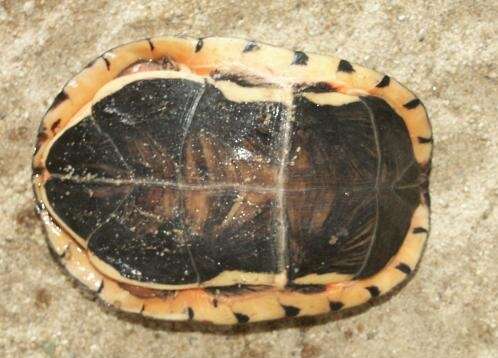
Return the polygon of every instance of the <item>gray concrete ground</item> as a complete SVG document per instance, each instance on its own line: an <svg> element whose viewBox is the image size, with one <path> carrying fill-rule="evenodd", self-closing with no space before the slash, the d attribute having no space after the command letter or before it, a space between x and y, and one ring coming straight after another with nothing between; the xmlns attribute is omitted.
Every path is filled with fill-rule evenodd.
<svg viewBox="0 0 498 358"><path fill-rule="evenodd" d="M35 1L1 0L0 5L0 285L0 357L190 357L472 357L498 357L498 240L498 120L497 115L498 5L496 1L447 0L357 1L171 1L39 0ZM193 36L221 35L243 37L307 51L336 55L392 75L417 93L427 106L434 127L435 147L432 178L433 226L423 260L415 277L400 291L389 299L353 315L271 323L229 330L222 330L193 325L163 323L115 313L96 303L70 280L53 261L47 251L41 226L33 211L33 198L30 188L30 162L36 129L47 106L65 82L96 55L123 42L163 34L185 34Z"/></svg>

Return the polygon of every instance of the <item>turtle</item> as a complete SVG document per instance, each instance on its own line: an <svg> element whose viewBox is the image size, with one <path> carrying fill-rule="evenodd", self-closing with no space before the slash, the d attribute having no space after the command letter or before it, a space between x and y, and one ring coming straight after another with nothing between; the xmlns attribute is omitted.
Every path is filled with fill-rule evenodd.
<svg viewBox="0 0 498 358"><path fill-rule="evenodd" d="M342 59L277 47L254 41L232 38L157 37L128 43L104 52L67 83L51 104L40 125L35 147L32 178L37 209L46 230L48 246L68 272L107 303L119 309L159 319L181 321L190 320L225 325L322 314L358 306L390 291L411 275L419 262L429 231L429 178L433 138L425 106L414 94L391 77Z"/></svg>

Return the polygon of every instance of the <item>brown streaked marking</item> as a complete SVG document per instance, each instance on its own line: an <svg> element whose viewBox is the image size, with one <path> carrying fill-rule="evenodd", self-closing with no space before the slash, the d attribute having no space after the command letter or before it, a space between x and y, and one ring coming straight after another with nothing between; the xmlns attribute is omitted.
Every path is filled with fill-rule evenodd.
<svg viewBox="0 0 498 358"><path fill-rule="evenodd" d="M245 46L242 52L245 53L257 50L260 48L254 41L249 41Z"/></svg>
<svg viewBox="0 0 498 358"><path fill-rule="evenodd" d="M148 37L147 41L149 45L151 51L154 51L155 47L151 39L149 38Z"/></svg>
<svg viewBox="0 0 498 358"><path fill-rule="evenodd" d="M292 291L305 294L311 294L323 292L326 290L326 286L317 284L315 285L312 284L306 285L289 284L286 288Z"/></svg>
<svg viewBox="0 0 498 358"><path fill-rule="evenodd" d="M232 285L234 286L210 287L205 287L204 290L209 293L213 295L220 296L241 296L249 293L260 292L269 289L269 286L241 285Z"/></svg>
<svg viewBox="0 0 498 358"><path fill-rule="evenodd" d="M218 306L218 301L216 298L212 300L212 303L215 308L219 307Z"/></svg>
<svg viewBox="0 0 498 358"><path fill-rule="evenodd" d="M420 144L426 144L431 143L433 142L433 138L432 137L426 138L428 137L424 137L418 136L417 139Z"/></svg>
<svg viewBox="0 0 498 358"><path fill-rule="evenodd" d="M143 314L143 313L145 310L145 304L142 304L141 308L139 312L139 314Z"/></svg>
<svg viewBox="0 0 498 358"><path fill-rule="evenodd" d="M208 219L212 200L207 193L199 191L201 192L188 192L184 193L184 211L185 219L189 224L190 230L195 234L201 235L206 221Z"/></svg>
<svg viewBox="0 0 498 358"><path fill-rule="evenodd" d="M369 292L371 296L372 297L374 298L379 296L380 294L380 290L377 286L373 285L371 286L366 287L366 288Z"/></svg>
<svg viewBox="0 0 498 358"><path fill-rule="evenodd" d="M210 73L210 77L216 81L227 81L232 82L242 87L276 87L276 85L272 83L268 82L261 78L254 76L249 76L241 74L234 73L220 72L219 70L215 70Z"/></svg>
<svg viewBox="0 0 498 358"><path fill-rule="evenodd" d="M204 45L203 40L201 37L200 40L199 38L195 47L195 51L196 53L200 51L202 49L203 45Z"/></svg>
<svg viewBox="0 0 498 358"><path fill-rule="evenodd" d="M387 75L385 75L382 79L376 86L377 88L381 88L389 86L390 82L390 77Z"/></svg>
<svg viewBox="0 0 498 358"><path fill-rule="evenodd" d="M194 310L190 307L187 308L188 318L189 320L193 320L194 316Z"/></svg>
<svg viewBox="0 0 498 358"><path fill-rule="evenodd" d="M104 280L101 280L101 282L99 286L96 291L97 294L99 294L103 291L104 287ZM65 250L63 254L65 255L65 253L69 250Z"/></svg>
<svg viewBox="0 0 498 358"><path fill-rule="evenodd" d="M52 132L53 133L55 134L61 122L61 119L60 118L55 121L54 122L51 126L50 128Z"/></svg>
<svg viewBox="0 0 498 358"><path fill-rule="evenodd" d="M297 307L291 306L281 305L285 312L285 316L288 317L294 317L300 314L300 309Z"/></svg>
<svg viewBox="0 0 498 358"><path fill-rule="evenodd" d="M343 60L340 60L337 70L337 71L349 73L355 72L355 71L351 63L348 61L341 59Z"/></svg>
<svg viewBox="0 0 498 358"><path fill-rule="evenodd" d="M404 104L403 107L405 107L407 109L413 109L420 105L421 103L421 101L417 98L414 99Z"/></svg>
<svg viewBox="0 0 498 358"><path fill-rule="evenodd" d="M338 311L342 309L344 305L342 302L336 301L330 301L329 304L331 311L335 311L334 312Z"/></svg>
<svg viewBox="0 0 498 358"><path fill-rule="evenodd" d="M334 92L336 91L335 87L331 84L327 82L316 82L314 83L298 83L293 85L293 92L298 93L308 92L315 93L323 93Z"/></svg>
<svg viewBox="0 0 498 358"><path fill-rule="evenodd" d="M136 297L144 299L157 297L161 298L165 298L170 297L176 294L176 291L172 290L161 290L144 287L132 285L123 282L119 282L119 286L127 291L132 295Z"/></svg>
<svg viewBox="0 0 498 358"><path fill-rule="evenodd" d="M409 275L410 274L412 270L411 270L410 266L404 263L400 263L396 266L396 270L397 269L407 275Z"/></svg>
<svg viewBox="0 0 498 358"><path fill-rule="evenodd" d="M240 324L244 324L248 322L249 322L249 316L245 315L246 314L238 313L234 312L234 315L237 320L238 323Z"/></svg>
<svg viewBox="0 0 498 358"><path fill-rule="evenodd" d="M293 60L291 64L294 65L307 65L309 58L307 54L301 51L295 51Z"/></svg>
<svg viewBox="0 0 498 358"><path fill-rule="evenodd" d="M69 99L69 97L67 93L63 90L60 92L59 92L50 106L48 110L49 111L53 110L55 108L60 104L68 99Z"/></svg>
<svg viewBox="0 0 498 358"><path fill-rule="evenodd" d="M38 133L37 137L37 141L39 141L43 142L48 139L48 135L45 132L45 128L44 130Z"/></svg>
<svg viewBox="0 0 498 358"><path fill-rule="evenodd" d="M428 230L422 227L417 227L413 229L413 234L427 234L428 232Z"/></svg>
<svg viewBox="0 0 498 358"><path fill-rule="evenodd" d="M176 64L166 57L162 57L155 60L145 60L141 59L131 64L124 69L119 73L117 77L120 77L129 74L133 74L139 72L157 71L161 70L165 70L180 71Z"/></svg>

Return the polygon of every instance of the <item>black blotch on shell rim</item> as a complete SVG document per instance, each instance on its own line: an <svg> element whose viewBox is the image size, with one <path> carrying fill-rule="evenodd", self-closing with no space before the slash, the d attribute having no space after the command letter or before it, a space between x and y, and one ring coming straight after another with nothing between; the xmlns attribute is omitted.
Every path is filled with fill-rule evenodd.
<svg viewBox="0 0 498 358"><path fill-rule="evenodd" d="M296 307L292 306L282 305L282 309L283 308L285 312L285 316L288 317L293 317L297 316L300 312L300 309Z"/></svg>
<svg viewBox="0 0 498 358"><path fill-rule="evenodd" d="M104 287L104 280L102 280L97 290L96 291L97 294L99 294L103 291ZM66 252L67 251L64 251L64 256Z"/></svg>
<svg viewBox="0 0 498 358"><path fill-rule="evenodd" d="M342 59L343 60L340 60L337 70L338 71L349 73L355 72L355 71L351 63L347 61Z"/></svg>
<svg viewBox="0 0 498 358"><path fill-rule="evenodd" d="M378 287L376 286L369 286L365 288L370 292L371 297L378 297L380 295L380 291Z"/></svg>
<svg viewBox="0 0 498 358"><path fill-rule="evenodd" d="M69 97L65 91L63 90L60 92L59 92L50 106L48 110L49 111L53 110L55 108L60 104L68 99L69 99Z"/></svg>
<svg viewBox="0 0 498 358"><path fill-rule="evenodd" d="M331 301L329 304L331 311L339 311L345 305L341 302L337 301Z"/></svg>
<svg viewBox="0 0 498 358"><path fill-rule="evenodd" d="M107 70L109 71L111 66L111 64L110 59L109 61L106 57L102 57L102 58L104 61L106 65Z"/></svg>
<svg viewBox="0 0 498 358"><path fill-rule="evenodd" d="M244 314L234 312L234 314L236 318L238 323L240 324L244 324L248 322L249 322L249 316L248 316Z"/></svg>
<svg viewBox="0 0 498 358"><path fill-rule="evenodd" d="M60 124L61 120L60 118L55 121L54 122L51 126L50 128L53 133L55 133L55 131Z"/></svg>
<svg viewBox="0 0 498 358"><path fill-rule="evenodd" d="M149 37L147 40L151 51L154 51L155 47L151 39Z"/></svg>
<svg viewBox="0 0 498 358"><path fill-rule="evenodd" d="M188 315L188 319L191 320L194 318L194 310L190 307L188 307L187 311Z"/></svg>
<svg viewBox="0 0 498 358"><path fill-rule="evenodd" d="M428 230L422 227L417 227L413 229L413 234L420 234L422 233L427 234L428 232Z"/></svg>
<svg viewBox="0 0 498 358"><path fill-rule="evenodd" d="M203 41L202 37L201 39L198 39L195 49L195 51L196 53L200 51L202 48L204 44Z"/></svg>
<svg viewBox="0 0 498 358"><path fill-rule="evenodd" d="M254 41L249 41L245 46L242 52L245 53L257 50L260 48Z"/></svg>
<svg viewBox="0 0 498 358"><path fill-rule="evenodd" d="M307 54L301 51L295 51L293 60L291 64L294 65L307 65L309 58Z"/></svg>
<svg viewBox="0 0 498 358"><path fill-rule="evenodd" d="M407 275L409 275L410 274L412 270L411 269L407 264L403 263L399 263L395 268Z"/></svg>
<svg viewBox="0 0 498 358"><path fill-rule="evenodd" d="M417 98L408 102L403 105L406 109L413 109L417 107L421 104L420 100Z"/></svg>
<svg viewBox="0 0 498 358"><path fill-rule="evenodd" d="M433 138L431 137L429 138L418 136L417 139L420 144L426 144L431 143L433 142Z"/></svg>
<svg viewBox="0 0 498 358"><path fill-rule="evenodd" d="M386 75L382 78L382 79L376 86L377 88L381 88L386 87L390 84L390 77Z"/></svg>

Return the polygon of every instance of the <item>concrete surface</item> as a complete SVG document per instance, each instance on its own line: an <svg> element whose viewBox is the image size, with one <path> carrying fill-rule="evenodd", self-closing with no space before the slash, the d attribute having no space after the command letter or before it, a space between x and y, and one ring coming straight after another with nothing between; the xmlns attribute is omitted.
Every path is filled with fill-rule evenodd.
<svg viewBox="0 0 498 358"><path fill-rule="evenodd" d="M498 170L498 68L498 5L496 1L447 0L359 1L166 1L2 0L0 4L0 285L0 357L302 357L498 357L498 181L496 177ZM334 54L389 74L406 84L425 102L432 120L436 147L432 172L433 225L426 251L416 276L398 293L359 313L298 321L286 321L226 330L194 325L163 323L116 313L95 302L72 282L53 261L47 251L40 223L34 214L30 181L30 163L36 128L47 106L66 81L99 53L122 42L161 34L226 35L250 38L274 44L313 52Z"/></svg>

